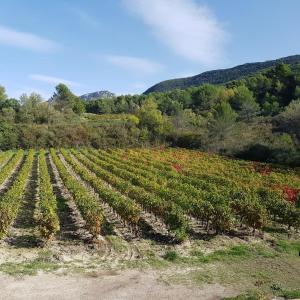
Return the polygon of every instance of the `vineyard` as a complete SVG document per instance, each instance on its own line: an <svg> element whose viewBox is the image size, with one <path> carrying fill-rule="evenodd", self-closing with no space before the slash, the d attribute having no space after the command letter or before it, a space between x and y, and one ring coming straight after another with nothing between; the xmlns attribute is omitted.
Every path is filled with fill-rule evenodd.
<svg viewBox="0 0 300 300"><path fill-rule="evenodd" d="M231 235L249 235L262 233L266 226L275 225L290 231L298 230L300 226L300 210L299 205L300 179L294 171L257 163L233 160L195 151L157 148L151 149L122 149L100 150L84 148L82 149L64 149L7 151L0 154L0 235L2 240L11 242L22 238L22 234L29 234L16 229L19 223L31 221L32 233L36 240L36 245L49 243L66 232L67 220L73 219L76 226L85 232L85 238L93 243L105 239L107 232L128 241L145 238L162 243L179 243L187 239L199 239L206 235L224 234ZM63 197L66 208L61 203Z"/></svg>

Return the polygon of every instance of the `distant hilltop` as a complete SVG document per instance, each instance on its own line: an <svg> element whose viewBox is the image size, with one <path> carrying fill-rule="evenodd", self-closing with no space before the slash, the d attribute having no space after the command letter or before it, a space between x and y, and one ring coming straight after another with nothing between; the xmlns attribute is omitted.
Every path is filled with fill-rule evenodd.
<svg viewBox="0 0 300 300"><path fill-rule="evenodd" d="M79 97L83 100L89 101L99 99L106 99L115 98L116 96L115 94L109 91L98 91L96 92L88 93L81 96Z"/></svg>
<svg viewBox="0 0 300 300"><path fill-rule="evenodd" d="M268 68L273 67L279 63L283 63L291 65L295 64L300 63L300 55L294 55L264 62L260 62L248 63L231 68L227 69L221 69L217 70L209 71L190 77L174 79L163 81L151 87L143 93L148 94L154 92L165 92L176 89L184 89L195 86L198 86L205 83L212 84L224 84L231 81L240 79L245 76L251 75L258 72Z"/></svg>

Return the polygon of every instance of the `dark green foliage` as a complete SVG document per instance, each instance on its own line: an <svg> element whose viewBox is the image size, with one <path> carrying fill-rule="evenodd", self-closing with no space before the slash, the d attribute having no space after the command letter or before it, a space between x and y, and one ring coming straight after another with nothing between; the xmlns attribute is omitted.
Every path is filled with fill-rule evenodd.
<svg viewBox="0 0 300 300"><path fill-rule="evenodd" d="M211 71L207 72L191 77L184 78L164 81L155 85L147 90L145 94L156 92L164 92L169 91L175 89L185 89L194 86L198 86L205 83L216 84L222 84L226 83L230 81L237 80L241 78L258 72L264 69L276 66L280 62L287 64L295 64L300 62L300 56L298 55L283 58L276 60L269 61L256 63L250 63L242 65L229 69Z"/></svg>
<svg viewBox="0 0 300 300"><path fill-rule="evenodd" d="M246 119L248 120L258 114L260 110L260 106L259 105L256 101L253 94L246 86L242 85L236 88L234 95L231 99L231 103L232 107L236 110L242 119Z"/></svg>
<svg viewBox="0 0 300 300"><path fill-rule="evenodd" d="M267 146L260 144L254 144L252 145L251 145L242 151L236 154L238 155L235 155L239 158L244 159L262 161L268 161L271 156L272 152L270 148Z"/></svg>
<svg viewBox="0 0 300 300"><path fill-rule="evenodd" d="M18 143L18 135L16 131L15 130L15 126L12 124L4 121L0 121L0 146L1 150L6 150L11 149L16 147Z"/></svg>

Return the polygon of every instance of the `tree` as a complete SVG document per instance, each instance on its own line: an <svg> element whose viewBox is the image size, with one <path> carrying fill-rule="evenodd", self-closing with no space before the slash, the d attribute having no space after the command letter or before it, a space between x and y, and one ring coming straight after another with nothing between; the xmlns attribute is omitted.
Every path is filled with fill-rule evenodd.
<svg viewBox="0 0 300 300"><path fill-rule="evenodd" d="M212 109L216 104L220 102L220 87L209 84L205 84L197 88L191 89L193 105L194 110L198 111L199 112L206 112Z"/></svg>
<svg viewBox="0 0 300 300"><path fill-rule="evenodd" d="M182 131L182 132L186 131L190 131L194 129L198 129L206 124L206 119L200 115L199 115L195 113L190 109L184 109L186 110L179 111L179 113L173 117L173 121L174 129L177 132Z"/></svg>
<svg viewBox="0 0 300 300"><path fill-rule="evenodd" d="M56 86L56 91L50 100L50 102L54 104L55 108L61 111L65 111L69 108L73 110L76 114L81 114L85 111L85 107L83 101L78 97L74 95L68 87L64 84L60 83L60 84Z"/></svg>
<svg viewBox="0 0 300 300"><path fill-rule="evenodd" d="M253 116L257 115L260 109L260 105L256 102L253 93L244 85L242 85L237 87L234 91L234 95L231 99L230 102L232 106L238 113L242 119L246 119L249 121Z"/></svg>
<svg viewBox="0 0 300 300"><path fill-rule="evenodd" d="M0 85L0 102L5 101L7 98L6 92L4 87Z"/></svg>
<svg viewBox="0 0 300 300"><path fill-rule="evenodd" d="M300 99L298 100L292 101L285 109L277 118L278 123L278 127L282 130L286 132L295 134L300 140Z"/></svg>
<svg viewBox="0 0 300 300"><path fill-rule="evenodd" d="M20 105L19 101L13 98L9 98L4 101L0 102L0 109L3 109L10 108L16 111L18 111L20 109Z"/></svg>
<svg viewBox="0 0 300 300"><path fill-rule="evenodd" d="M265 95L264 100L262 106L263 114L267 116L272 116L278 114L278 113L280 109L278 99L275 95L271 95L268 91Z"/></svg>
<svg viewBox="0 0 300 300"><path fill-rule="evenodd" d="M8 98L6 94L5 89L4 87L0 86L0 110L2 110L4 108L11 108L15 110L18 110L20 105L19 106L19 102L15 99L11 98Z"/></svg>
<svg viewBox="0 0 300 300"><path fill-rule="evenodd" d="M213 118L210 123L210 127L212 131L216 134L220 135L221 138L226 136L231 130L234 126L238 115L237 114L231 107L229 103L225 102L220 103L215 109L213 113Z"/></svg>
<svg viewBox="0 0 300 300"><path fill-rule="evenodd" d="M178 114L181 110L182 112L183 107L182 103L179 102L175 100L173 100L166 95L164 96L162 96L161 99L158 99L158 106L159 110L165 114L170 115L170 116Z"/></svg>
<svg viewBox="0 0 300 300"><path fill-rule="evenodd" d="M168 123L161 113L162 112L158 110L157 105L152 98L149 97L144 103L141 107L137 113L137 115L140 121L139 126L142 128L146 128L151 134L153 138L159 137L167 132L169 128L168 127Z"/></svg>
<svg viewBox="0 0 300 300"><path fill-rule="evenodd" d="M228 102L222 102L216 107L208 123L208 128L209 132L208 133L207 148L216 151L225 151L227 142L232 138L233 129L235 128L238 114L233 110Z"/></svg>
<svg viewBox="0 0 300 300"><path fill-rule="evenodd" d="M0 121L0 149L2 150L6 150L14 148L17 146L18 136L18 134L16 130L15 125L10 123L3 120L4 121Z"/></svg>
<svg viewBox="0 0 300 300"><path fill-rule="evenodd" d="M30 95L24 94L21 95L20 100L21 106L19 114L19 119L21 122L28 123L32 123L36 122L37 116L39 112L39 106L43 101L43 100L42 96L36 93L31 93Z"/></svg>

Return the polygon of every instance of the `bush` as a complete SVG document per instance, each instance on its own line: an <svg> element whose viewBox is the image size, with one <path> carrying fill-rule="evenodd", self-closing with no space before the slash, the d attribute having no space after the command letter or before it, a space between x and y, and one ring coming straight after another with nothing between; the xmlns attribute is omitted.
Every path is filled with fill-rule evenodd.
<svg viewBox="0 0 300 300"><path fill-rule="evenodd" d="M166 260L173 262L179 259L180 256L179 255L176 251L172 250L168 251L167 251L163 257Z"/></svg>

